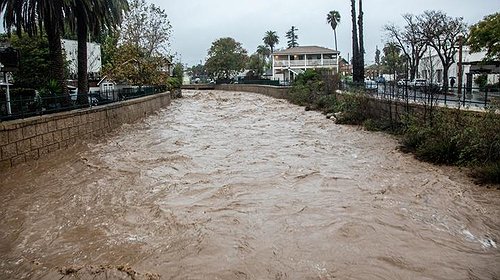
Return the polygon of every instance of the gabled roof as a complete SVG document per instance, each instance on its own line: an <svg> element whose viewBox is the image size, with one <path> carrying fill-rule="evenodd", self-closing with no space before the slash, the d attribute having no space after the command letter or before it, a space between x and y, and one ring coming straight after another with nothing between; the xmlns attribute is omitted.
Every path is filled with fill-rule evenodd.
<svg viewBox="0 0 500 280"><path fill-rule="evenodd" d="M330 49L322 47L316 46L297 46L299 47L295 47L280 51L277 51L272 54L275 55L288 55L307 54L325 54L340 53L340 52Z"/></svg>

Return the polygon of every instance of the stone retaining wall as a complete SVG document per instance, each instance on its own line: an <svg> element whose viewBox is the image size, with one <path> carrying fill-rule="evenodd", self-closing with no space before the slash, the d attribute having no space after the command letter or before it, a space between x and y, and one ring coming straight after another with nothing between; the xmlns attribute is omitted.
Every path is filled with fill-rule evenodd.
<svg viewBox="0 0 500 280"><path fill-rule="evenodd" d="M250 92L262 94L272 97L281 99L285 99L289 92L290 87L269 86L265 85L257 85L235 84L223 84L221 85L216 85L215 89L220 90L233 91L237 91Z"/></svg>
<svg viewBox="0 0 500 280"><path fill-rule="evenodd" d="M136 121L170 104L170 93L161 93L145 97L97 107L58 113L5 122L0 122L0 171L25 162L36 160L56 151L62 150L82 139L100 136L124 124Z"/></svg>

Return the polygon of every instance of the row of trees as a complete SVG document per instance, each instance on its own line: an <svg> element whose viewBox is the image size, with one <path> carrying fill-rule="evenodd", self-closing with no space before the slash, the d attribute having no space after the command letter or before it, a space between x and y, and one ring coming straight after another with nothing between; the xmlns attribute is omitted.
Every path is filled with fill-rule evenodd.
<svg viewBox="0 0 500 280"><path fill-rule="evenodd" d="M418 75L418 70L420 62L427 50L432 49L439 58L443 67L443 88L448 89L448 71L450 67L455 61L455 56L459 47L458 39L466 36L467 26L461 17L452 17L440 11L426 11L420 15L406 14L402 16L406 24L402 28L392 24L386 25L384 28L387 34L389 41L386 47L395 54L401 52L407 63L411 80L415 79Z"/></svg>
<svg viewBox="0 0 500 280"><path fill-rule="evenodd" d="M208 57L204 67L201 64L191 68L191 75L206 75L217 80L223 80L227 81L231 79L240 72L246 69L250 70L250 78L255 79L259 79L270 66L270 56L275 50L276 45L280 42L276 31L268 30L262 39L263 45L257 46L256 52L249 56L247 50L244 49L241 44L232 38L220 38L213 42L208 52ZM298 45L297 41L298 37L296 34L297 29L293 26L287 34L287 38L289 38L289 44L294 46ZM203 68L203 72L199 70Z"/></svg>

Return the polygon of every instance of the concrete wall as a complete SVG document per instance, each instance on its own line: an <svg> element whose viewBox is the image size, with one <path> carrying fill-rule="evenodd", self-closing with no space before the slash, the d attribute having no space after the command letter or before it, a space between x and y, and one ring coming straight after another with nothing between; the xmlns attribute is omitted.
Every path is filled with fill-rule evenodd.
<svg viewBox="0 0 500 280"><path fill-rule="evenodd" d="M366 101L362 105L364 111L369 118L390 118L391 115L393 119L400 119L403 115L407 113L405 102L399 101L399 102L373 98L367 98ZM262 85L229 84L224 84L222 85L216 85L215 89L219 90L236 91L259 93L272 97L282 99L286 99L291 87L281 87ZM410 103L407 110L413 115L420 118L427 117L429 108L421 104L414 104ZM474 115L480 117L484 115L484 112L467 111L470 115ZM436 106L433 110L455 110L457 109ZM341 92L337 96L340 100L343 98Z"/></svg>
<svg viewBox="0 0 500 280"><path fill-rule="evenodd" d="M0 171L22 163L42 158L48 154L65 149L71 145L82 139L100 136L124 124L136 121L170 104L170 93L162 93L145 97L97 107L34 117L0 123Z"/></svg>
<svg viewBox="0 0 500 280"><path fill-rule="evenodd" d="M290 87L269 86L265 85L257 85L235 84L224 84L220 85L216 85L215 89L219 90L234 91L250 92L257 93L272 97L281 99L285 99L289 92Z"/></svg>

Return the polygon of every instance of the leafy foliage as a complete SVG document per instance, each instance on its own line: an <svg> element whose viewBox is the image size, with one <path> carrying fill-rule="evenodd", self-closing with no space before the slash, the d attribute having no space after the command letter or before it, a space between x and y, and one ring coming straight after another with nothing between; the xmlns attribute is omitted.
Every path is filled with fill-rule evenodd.
<svg viewBox="0 0 500 280"><path fill-rule="evenodd" d="M131 10L126 14L121 27L121 35L120 42L123 44L130 44L144 51L145 55L149 57L153 56L157 56L168 53L172 28L170 21L165 11L159 7L153 4L148 4L143 0L132 0L129 5Z"/></svg>
<svg viewBox="0 0 500 280"><path fill-rule="evenodd" d="M167 65L170 62L165 58L160 56L156 57L147 56L142 49L130 44L126 44L118 47L115 54L113 56L113 62L105 65L103 72L111 78L117 81L133 85L160 85L166 83L169 73L165 70Z"/></svg>
<svg viewBox="0 0 500 280"><path fill-rule="evenodd" d="M331 112L335 110L337 100L335 92L338 88L339 80L338 74L334 74L326 69L307 69L305 72L298 75L293 83L289 98L290 102L298 105L311 107L313 109L321 110L327 112Z"/></svg>
<svg viewBox="0 0 500 280"><path fill-rule="evenodd" d="M484 181L499 183L500 169L497 168L500 163L500 116L492 111L482 115L464 111L448 110L441 110L436 113L433 123L423 122L413 117L407 124L402 136L402 143L405 150L414 152L417 157L423 160L440 164L447 164L468 166L473 167L475 176Z"/></svg>
<svg viewBox="0 0 500 280"><path fill-rule="evenodd" d="M20 62L18 71L14 72L13 75L16 86L23 88L30 88L39 89L47 84L50 80L47 74L49 70L49 64L50 58L47 38L44 36L36 36L31 38L24 36L19 37L15 35L13 35L10 40L12 47L20 51Z"/></svg>
<svg viewBox="0 0 500 280"><path fill-rule="evenodd" d="M246 68L252 72L252 75L253 79L258 79L264 74L264 70L266 66L265 58L261 55L257 53L255 53L249 57L246 67Z"/></svg>
<svg viewBox="0 0 500 280"><path fill-rule="evenodd" d="M291 48L299 46L298 41L297 43L298 37L297 33L298 29L294 26L292 26L290 30L286 33L286 37L288 40L287 42L288 48Z"/></svg>
<svg viewBox="0 0 500 280"><path fill-rule="evenodd" d="M234 77L239 72L243 70L246 64L247 59L247 52L240 43L231 38L227 37L225 38L220 38L213 42L208 52L208 58L205 65L208 75L218 80L228 80Z"/></svg>
<svg viewBox="0 0 500 280"><path fill-rule="evenodd" d="M470 35L468 39L468 44L473 52L478 52L483 49L487 49L486 59L491 60L500 60L500 13L496 13L491 15L486 16L483 20L472 26L470 30Z"/></svg>
<svg viewBox="0 0 500 280"><path fill-rule="evenodd" d="M264 36L263 39L264 44L270 48L272 54L274 52L274 48L279 42L279 37L276 33L275 31L267 31Z"/></svg>

